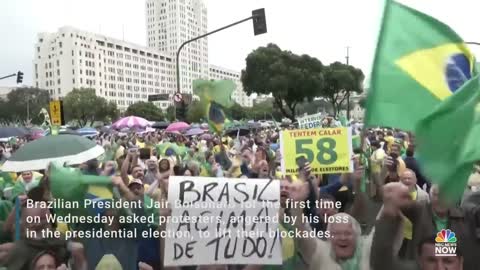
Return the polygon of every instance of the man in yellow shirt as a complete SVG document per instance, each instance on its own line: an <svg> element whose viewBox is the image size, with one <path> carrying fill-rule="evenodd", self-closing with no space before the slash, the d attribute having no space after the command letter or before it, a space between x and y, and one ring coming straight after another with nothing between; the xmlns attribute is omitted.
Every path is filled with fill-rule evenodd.
<svg viewBox="0 0 480 270"><path fill-rule="evenodd" d="M393 145L395 141L395 138L393 136L393 132L391 131L387 131L387 135L384 139L387 144L387 152L389 153L391 152L391 148Z"/></svg>
<svg viewBox="0 0 480 270"><path fill-rule="evenodd" d="M380 194L381 189L383 186L383 179L381 174L382 170L382 165L386 154L384 150L381 146L379 141L373 141L371 144L373 152L370 158L370 164L371 168L370 175L372 181L370 182L372 183L370 191L370 195L373 197Z"/></svg>

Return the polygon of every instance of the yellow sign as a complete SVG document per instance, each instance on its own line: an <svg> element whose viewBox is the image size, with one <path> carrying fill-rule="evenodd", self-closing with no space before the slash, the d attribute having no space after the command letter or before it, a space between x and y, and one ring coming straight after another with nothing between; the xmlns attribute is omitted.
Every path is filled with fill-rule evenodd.
<svg viewBox="0 0 480 270"><path fill-rule="evenodd" d="M336 173L353 172L352 154L353 156L351 128L341 127L338 128L288 130L282 131L280 137L281 142L282 164L282 172L287 175L297 175L299 166L305 162L309 162L312 174L329 174Z"/></svg>
<svg viewBox="0 0 480 270"><path fill-rule="evenodd" d="M59 126L62 125L62 109L61 102L58 100L54 101L50 101L49 108L50 108L51 124Z"/></svg>

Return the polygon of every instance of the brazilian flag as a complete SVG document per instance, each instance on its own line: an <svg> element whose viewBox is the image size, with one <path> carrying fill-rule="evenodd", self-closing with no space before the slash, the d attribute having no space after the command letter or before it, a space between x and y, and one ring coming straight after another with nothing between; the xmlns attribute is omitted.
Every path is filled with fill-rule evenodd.
<svg viewBox="0 0 480 270"><path fill-rule="evenodd" d="M434 18L394 1L386 0L382 24L380 30L366 107L365 123L369 126L388 126L410 131L414 130L419 121L431 113L435 107L451 96L467 81L476 75L477 71L473 55L459 36L448 26Z"/></svg>
<svg viewBox="0 0 480 270"><path fill-rule="evenodd" d="M193 85L194 93L200 97L200 103L204 109L211 131L220 134L224 130L225 124L229 122L224 110L224 108L232 107L233 103L231 96L235 88L235 83L230 80L221 80L217 81L211 80L194 80Z"/></svg>
<svg viewBox="0 0 480 270"><path fill-rule="evenodd" d="M416 149L422 160L422 168L425 174L430 178L432 182L438 184L445 198L449 199L453 202L458 202L462 197L469 177L472 172L474 163L480 159L480 74L465 83L457 93L449 98L439 106L428 116L420 121L415 132L418 147Z"/></svg>

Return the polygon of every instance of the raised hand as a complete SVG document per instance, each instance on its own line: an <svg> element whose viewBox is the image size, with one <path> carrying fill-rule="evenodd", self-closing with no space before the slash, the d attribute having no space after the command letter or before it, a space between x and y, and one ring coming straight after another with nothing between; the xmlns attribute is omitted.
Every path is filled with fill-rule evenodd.
<svg viewBox="0 0 480 270"><path fill-rule="evenodd" d="M304 201L308 198L309 192L309 187L307 182L296 182L290 184L288 190L289 188L289 197L294 201L301 202L299 201Z"/></svg>

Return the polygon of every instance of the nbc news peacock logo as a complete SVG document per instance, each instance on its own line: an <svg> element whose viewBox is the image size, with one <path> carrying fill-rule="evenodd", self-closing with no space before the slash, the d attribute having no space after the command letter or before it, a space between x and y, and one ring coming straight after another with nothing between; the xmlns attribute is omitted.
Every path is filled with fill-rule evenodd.
<svg viewBox="0 0 480 270"><path fill-rule="evenodd" d="M435 240L435 255L438 256L456 256L457 240L457 239L454 232L453 233L450 229L444 230L446 229L442 229L442 231L438 232L436 237Z"/></svg>

